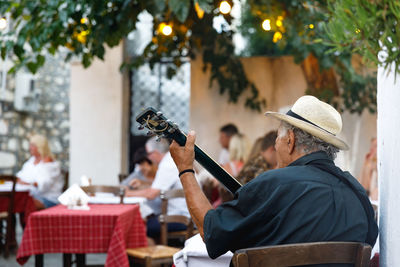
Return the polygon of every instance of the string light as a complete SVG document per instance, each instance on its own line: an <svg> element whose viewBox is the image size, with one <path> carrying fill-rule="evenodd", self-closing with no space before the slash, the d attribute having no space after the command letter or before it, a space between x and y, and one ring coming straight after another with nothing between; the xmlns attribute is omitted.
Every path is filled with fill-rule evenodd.
<svg viewBox="0 0 400 267"><path fill-rule="evenodd" d="M219 9L222 14L226 14L230 13L230 12L232 8L230 4L226 1L222 1L220 4Z"/></svg>
<svg viewBox="0 0 400 267"><path fill-rule="evenodd" d="M89 32L87 29L86 31L82 31L76 35L76 39L79 40L77 41L83 44L87 42L86 41L87 37L86 37L89 33Z"/></svg>
<svg viewBox="0 0 400 267"><path fill-rule="evenodd" d="M0 18L0 30L4 30L7 26L7 20L4 18Z"/></svg>
<svg viewBox="0 0 400 267"><path fill-rule="evenodd" d="M273 42L275 43L282 39L282 33L280 32L275 32L273 38Z"/></svg>
<svg viewBox="0 0 400 267"><path fill-rule="evenodd" d="M269 19L265 19L262 23L262 28L266 31L270 31L271 29L271 23L270 25L271 21Z"/></svg>
<svg viewBox="0 0 400 267"><path fill-rule="evenodd" d="M283 17L282 16L278 16L276 21L276 25L277 27L281 27L283 24Z"/></svg>
<svg viewBox="0 0 400 267"><path fill-rule="evenodd" d="M168 36L172 33L172 27L168 24L165 23L165 22L161 22L163 23L160 23L159 28L159 33L160 31L163 35Z"/></svg>

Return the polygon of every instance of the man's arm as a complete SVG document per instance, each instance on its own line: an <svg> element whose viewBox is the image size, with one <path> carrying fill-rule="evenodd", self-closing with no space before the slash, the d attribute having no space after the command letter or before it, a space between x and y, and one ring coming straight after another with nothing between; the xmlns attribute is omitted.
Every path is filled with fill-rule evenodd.
<svg viewBox="0 0 400 267"><path fill-rule="evenodd" d="M156 197L160 195L160 190L158 189L152 188L150 187L145 189L139 190L128 190L125 192L125 196L128 197L144 197L150 200L152 200L156 198Z"/></svg>
<svg viewBox="0 0 400 267"><path fill-rule="evenodd" d="M203 230L204 218L206 214L212 207L205 195L203 193L193 173L189 172L185 172L180 178L183 187L188 208L194 222L198 228L199 232L204 240L204 232ZM172 156L179 171L180 172L187 169L193 169L194 155L195 131L190 131L187 137L186 145L184 147L173 141L170 147L171 156Z"/></svg>

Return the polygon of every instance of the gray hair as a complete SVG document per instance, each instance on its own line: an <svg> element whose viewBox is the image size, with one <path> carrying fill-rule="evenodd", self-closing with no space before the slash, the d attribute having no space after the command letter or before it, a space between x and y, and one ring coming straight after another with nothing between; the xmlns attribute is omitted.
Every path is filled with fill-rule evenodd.
<svg viewBox="0 0 400 267"><path fill-rule="evenodd" d="M160 141L155 141L157 140L157 136L154 136L147 140L146 145L147 150L151 152L156 151L157 151L163 154L168 152L169 150L169 145L170 145L168 140L164 138L161 138Z"/></svg>
<svg viewBox="0 0 400 267"><path fill-rule="evenodd" d="M287 134L288 130L292 130L294 132L295 140L295 147L296 151L308 154L312 152L321 151L325 152L331 160L335 159L339 149L333 145L326 142L292 125L282 121L281 124L283 131L280 132L280 136L284 136Z"/></svg>

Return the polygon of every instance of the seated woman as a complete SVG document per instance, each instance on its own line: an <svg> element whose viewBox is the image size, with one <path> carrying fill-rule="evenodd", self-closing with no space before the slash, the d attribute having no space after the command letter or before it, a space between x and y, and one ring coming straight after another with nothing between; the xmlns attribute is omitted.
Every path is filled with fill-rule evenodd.
<svg viewBox="0 0 400 267"><path fill-rule="evenodd" d="M230 161L222 166L224 169L234 177L237 177L244 165L244 164L248 157L250 150L249 143L247 139L244 135L240 134L235 134L231 139L229 145L229 149ZM214 209L222 203L233 199L232 193L228 191L218 182L219 197L213 204Z"/></svg>
<svg viewBox="0 0 400 267"><path fill-rule="evenodd" d="M155 177L157 170L157 165L152 163L152 162L148 157L144 147L137 149L134 155L134 160L135 168L133 172L125 179L121 183L121 185L127 186L131 189L142 189L148 187L150 187Z"/></svg>
<svg viewBox="0 0 400 267"><path fill-rule="evenodd" d="M24 164L22 168L16 175L18 178L18 183L25 184L33 186L30 193L34 200L35 205L37 209L42 209L57 205L58 202L57 197L61 194L64 183L59 162L54 161L54 158L50 150L47 139L43 136L39 135L33 135L30 139L30 151L31 157Z"/></svg>

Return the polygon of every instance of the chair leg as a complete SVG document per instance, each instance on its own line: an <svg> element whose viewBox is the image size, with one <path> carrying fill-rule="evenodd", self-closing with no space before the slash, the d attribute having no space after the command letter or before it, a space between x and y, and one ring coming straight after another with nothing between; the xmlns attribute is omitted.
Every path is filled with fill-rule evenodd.
<svg viewBox="0 0 400 267"><path fill-rule="evenodd" d="M36 254L35 257L35 267L43 267L43 254Z"/></svg>
<svg viewBox="0 0 400 267"><path fill-rule="evenodd" d="M76 254L76 259L77 267L85 267L86 263L86 254Z"/></svg>
<svg viewBox="0 0 400 267"><path fill-rule="evenodd" d="M146 257L145 260L145 267L151 267L152 265L152 261L151 257Z"/></svg>
<svg viewBox="0 0 400 267"><path fill-rule="evenodd" d="M13 237L15 234L15 227L13 227L13 221L14 223L13 216L14 215L9 215L8 219L7 220L6 232L5 241L5 248L4 257L7 258L9 257L10 252L10 248L12 241Z"/></svg>

